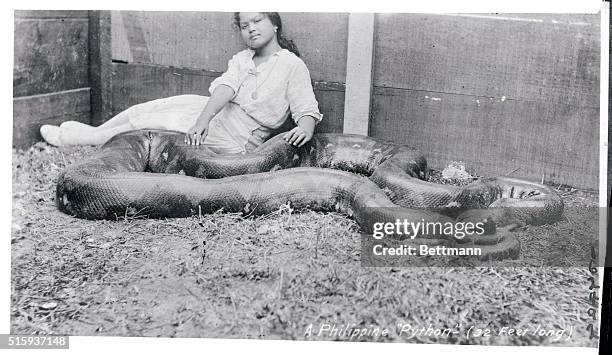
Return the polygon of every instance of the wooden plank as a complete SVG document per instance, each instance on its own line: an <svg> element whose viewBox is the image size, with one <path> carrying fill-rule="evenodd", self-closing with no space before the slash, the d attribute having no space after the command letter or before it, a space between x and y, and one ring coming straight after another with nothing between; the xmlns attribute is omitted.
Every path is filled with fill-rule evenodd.
<svg viewBox="0 0 612 355"><path fill-rule="evenodd" d="M160 98L184 94L209 95L208 88L210 84L220 73L214 73L191 69L175 68L141 64L133 64L113 63L113 91L112 101L113 113L116 114L136 104Z"/></svg>
<svg viewBox="0 0 612 355"><path fill-rule="evenodd" d="M609 70L608 83L608 164L607 168L608 198L608 203L609 207L612 207L612 149L609 145L612 144L612 130L611 126L612 122L612 102L610 101L612 97L612 71ZM612 11L608 10L610 14L609 21L609 35L612 39ZM612 63L612 45L608 46L609 54L608 58L610 66ZM612 254L608 254L611 255L610 260L612 260ZM610 245L612 246L612 240Z"/></svg>
<svg viewBox="0 0 612 355"><path fill-rule="evenodd" d="M345 92L346 90L346 84L342 83L333 82L319 81L313 81L313 88L314 90L325 91L338 91Z"/></svg>
<svg viewBox="0 0 612 355"><path fill-rule="evenodd" d="M125 32L127 35L129 49L134 62L141 63L155 63L151 55L145 34L144 26L142 20L141 12L135 12L131 11L129 12L121 13L122 22L125 27Z"/></svg>
<svg viewBox="0 0 612 355"><path fill-rule="evenodd" d="M123 17L120 11L110 11L111 15L111 52L112 60L128 63L132 63L133 59L130 51L128 38L123 21Z"/></svg>
<svg viewBox="0 0 612 355"><path fill-rule="evenodd" d="M111 43L110 11L90 11L89 20L89 84L91 88L91 124L97 126L112 116L112 66Z"/></svg>
<svg viewBox="0 0 612 355"><path fill-rule="evenodd" d="M14 15L16 19L82 19L88 19L88 10L15 10Z"/></svg>
<svg viewBox="0 0 612 355"><path fill-rule="evenodd" d="M527 13L523 14L517 13L488 13L461 13L459 14L446 14L444 15L476 19L489 19L501 21L506 21L523 22L559 24L578 26L591 26L593 19L593 14L587 14L555 13Z"/></svg>
<svg viewBox="0 0 612 355"><path fill-rule="evenodd" d="M66 120L75 120L89 124L90 108L90 95L89 88L78 89L46 94L14 98L13 101L13 146L19 148L25 148L42 139L39 132L40 126L44 124L52 124L57 125Z"/></svg>
<svg viewBox="0 0 612 355"><path fill-rule="evenodd" d="M545 102L561 102L580 106L599 107L599 68L600 28L598 15L565 15L555 22L550 18L543 22L500 20L493 18L471 18L458 16L422 14L382 14L377 16L375 58L374 86L379 86L493 97L498 98L535 100ZM570 17L586 25L568 25Z"/></svg>
<svg viewBox="0 0 612 355"><path fill-rule="evenodd" d="M141 64L133 64L113 63L113 93L112 102L114 115L134 105L151 100L175 95L188 94L209 95L208 90L211 82L222 73L186 68L173 68ZM313 86L320 110L324 117L323 122L317 126L317 132L330 132L341 133L343 125L344 93L344 86L338 83L314 82Z"/></svg>
<svg viewBox="0 0 612 355"><path fill-rule="evenodd" d="M349 30L348 39L346 85L346 96L344 112L344 123L343 132L347 134L359 134L367 136L369 131L369 123L372 85L372 68L373 58L374 14L351 14L349 17Z"/></svg>
<svg viewBox="0 0 612 355"><path fill-rule="evenodd" d="M165 66L197 68L221 72L226 71L228 61L235 54L245 48L238 32L232 26L232 12L197 12L113 11L112 29L113 39L113 59L129 62L147 63ZM348 14L320 13L280 13L283 20L283 32L296 43L311 73L312 79L318 81L345 82ZM122 17L117 22L115 17Z"/></svg>
<svg viewBox="0 0 612 355"><path fill-rule="evenodd" d="M342 133L344 124L344 112L345 92L338 90L325 90L323 86L319 86L316 82L313 86L316 99L317 99L320 111L323 115L323 120L316 127L315 133Z"/></svg>
<svg viewBox="0 0 612 355"><path fill-rule="evenodd" d="M372 136L414 146L424 153L432 167L440 169L454 161L463 161L478 174L489 176L504 175L518 168L512 176L537 181L545 180L585 188L598 188L599 165L598 161L599 121L598 108L578 107L562 103L544 105L538 101L520 100L503 100L485 97L400 89L374 88L372 118L370 131Z"/></svg>
<svg viewBox="0 0 612 355"><path fill-rule="evenodd" d="M280 13L283 23L283 30L287 37L293 40L299 48L302 58L310 70L311 78L315 81L327 81L344 83L346 79L346 65L348 42L348 13L286 13Z"/></svg>
<svg viewBox="0 0 612 355"><path fill-rule="evenodd" d="M15 97L55 92L79 88L88 86L88 46L87 42L88 24L88 19L77 19L70 21L33 19L31 20L15 21L14 44L13 93Z"/></svg>
<svg viewBox="0 0 612 355"><path fill-rule="evenodd" d="M197 68L222 72L226 70L228 60L236 53L245 48L238 32L232 26L232 12L212 12L142 11L140 12L122 12L126 31L128 38L135 35L126 20L126 16L130 16L142 26L143 35L150 51L151 58L148 63L166 66ZM133 61L139 61L136 57L136 53L132 50Z"/></svg>

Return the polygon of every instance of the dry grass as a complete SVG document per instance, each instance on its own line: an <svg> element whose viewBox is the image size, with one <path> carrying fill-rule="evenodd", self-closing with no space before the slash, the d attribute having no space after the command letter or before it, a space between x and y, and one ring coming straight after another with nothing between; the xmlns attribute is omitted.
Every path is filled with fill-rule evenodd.
<svg viewBox="0 0 612 355"><path fill-rule="evenodd" d="M508 263L506 267L452 268L364 268L360 266L359 229L353 220L335 213L296 212L284 207L269 216L247 218L234 214L217 214L181 219L153 220L130 218L113 221L79 220L59 212L54 205L55 178L66 165L88 156L95 148L84 147L59 149L39 144L27 151L13 153L13 211L11 332L15 334L60 334L81 335L306 339L305 332L310 323L317 329L323 323L361 327L383 327L392 330L386 338L360 338L369 341L394 341L466 344L597 346L586 329L589 322L589 273L585 267L571 267L593 238L593 221L584 222L580 215L566 214L567 219L552 226L531 227L519 233L525 260ZM572 336L558 341L548 336L496 336L495 332L504 326L529 328L538 325L549 330L572 330ZM438 328L460 326L461 334L449 337L422 336L410 338L396 334L399 323ZM571 205L591 206L597 202L596 193L574 190L566 190ZM530 267L523 266L531 253L541 257L548 248L561 246L551 268L544 259ZM470 326L489 328L495 335L488 337L468 337L465 333ZM349 339L330 335L315 339Z"/></svg>

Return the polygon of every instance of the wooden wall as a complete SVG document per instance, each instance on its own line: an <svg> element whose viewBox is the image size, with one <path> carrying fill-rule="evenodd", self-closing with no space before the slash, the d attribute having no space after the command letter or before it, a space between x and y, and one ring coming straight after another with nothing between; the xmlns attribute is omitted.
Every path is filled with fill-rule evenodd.
<svg viewBox="0 0 612 355"><path fill-rule="evenodd" d="M88 63L89 57L88 26L89 22L88 11L15 11L13 90L13 145L17 147L26 147L41 139L37 129L44 123L58 124L65 120L77 120L89 123L90 111L90 99Z"/></svg>
<svg viewBox="0 0 612 355"><path fill-rule="evenodd" d="M211 81L227 69L228 60L236 53L245 48L237 32L232 26L232 12L167 12L111 11L111 17L113 72L113 96L112 101L113 113L117 113L131 105L162 97L183 94L209 95L208 90ZM282 13L284 33L296 43L311 74L315 94L325 118L317 131L326 132L342 132L344 103L344 86L346 71L346 55L348 14L330 14Z"/></svg>
<svg viewBox="0 0 612 355"><path fill-rule="evenodd" d="M371 112L370 135L414 146L424 152L432 166L440 168L452 161L463 161L480 175L501 175L515 171L512 176L592 188L598 187L600 23L598 15L545 15L471 16L396 14L383 14L376 17L373 103Z"/></svg>
<svg viewBox="0 0 612 355"><path fill-rule="evenodd" d="M414 146L423 151L434 168L442 168L451 161L463 161L479 175L501 175L513 172L512 176L597 189L598 176L600 23L598 15L465 15L379 14L375 16L370 135ZM210 82L224 71L231 56L244 48L232 23L232 13L113 11L15 11L14 101L14 146L26 146L39 140L38 126L73 119L97 124L132 105L161 97L183 94L206 94ZM325 119L318 127L318 132L342 132L343 125L348 37L348 14L320 13L282 13L285 34L296 42L311 73L316 96Z"/></svg>

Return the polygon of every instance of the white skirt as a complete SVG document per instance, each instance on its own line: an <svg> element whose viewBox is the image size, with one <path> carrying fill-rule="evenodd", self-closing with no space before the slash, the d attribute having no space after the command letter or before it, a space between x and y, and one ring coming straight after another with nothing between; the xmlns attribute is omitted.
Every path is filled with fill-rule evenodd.
<svg viewBox="0 0 612 355"><path fill-rule="evenodd" d="M123 112L129 116L129 123L136 129L162 129L178 131L185 133L195 125L197 119L202 112L209 98L208 96L190 95L179 95L150 101L132 106Z"/></svg>
<svg viewBox="0 0 612 355"><path fill-rule="evenodd" d="M130 107L120 114L128 114L130 124L136 129L159 129L172 130L185 133L194 126L199 116L209 100L209 96L191 95L180 95L150 101ZM246 153L245 146L240 144L230 137L226 131L219 124L225 110L221 110L210 122L208 132L203 144L218 153Z"/></svg>

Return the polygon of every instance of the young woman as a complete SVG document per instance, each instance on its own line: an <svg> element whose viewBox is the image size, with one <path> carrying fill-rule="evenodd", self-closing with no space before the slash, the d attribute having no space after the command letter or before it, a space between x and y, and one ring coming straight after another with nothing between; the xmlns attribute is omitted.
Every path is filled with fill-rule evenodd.
<svg viewBox="0 0 612 355"><path fill-rule="evenodd" d="M290 114L296 124L295 128L285 134L284 139L300 147L312 138L315 126L322 118L313 91L309 72L299 55L296 46L282 35L282 24L279 13L257 13L234 13L234 24L239 28L241 36L248 48L238 53L229 61L227 71L212 82L209 90L212 96L182 95L151 101L128 108L97 128L74 121L63 122L60 127L47 125L42 126L40 130L43 137L48 143L58 146L71 145L97 145L102 144L118 133L136 129L169 129L186 133L185 144L204 145L219 153L245 153L254 149L265 141L274 129L280 127Z"/></svg>

